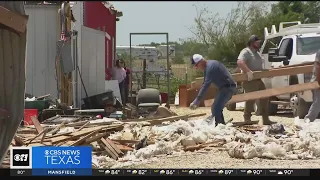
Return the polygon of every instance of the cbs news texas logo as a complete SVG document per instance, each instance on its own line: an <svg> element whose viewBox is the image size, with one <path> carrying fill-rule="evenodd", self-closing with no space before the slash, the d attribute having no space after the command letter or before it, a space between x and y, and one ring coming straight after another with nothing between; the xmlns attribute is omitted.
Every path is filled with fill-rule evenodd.
<svg viewBox="0 0 320 180"><path fill-rule="evenodd" d="M92 167L92 148L88 146L70 147L40 146L42 147L12 147L10 150L10 168L15 169L53 169L58 168L65 169L76 168L80 168L87 169Z"/></svg>

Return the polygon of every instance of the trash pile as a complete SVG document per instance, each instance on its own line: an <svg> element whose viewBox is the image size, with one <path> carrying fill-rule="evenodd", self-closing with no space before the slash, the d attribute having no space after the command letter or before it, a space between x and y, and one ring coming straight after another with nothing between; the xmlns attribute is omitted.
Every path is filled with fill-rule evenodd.
<svg viewBox="0 0 320 180"><path fill-rule="evenodd" d="M214 123L210 125L202 119L194 120L190 120L191 117L197 117L206 115L204 114L194 114L179 116L164 107L159 107L157 111L143 118L131 119L125 119L109 118L95 115L97 110L77 111L71 115L57 115L40 122L36 116L30 116L31 125L26 125L19 128L11 144L13 146L76 146L81 145L92 146L93 150L93 159L92 164L93 168L107 168L126 167L135 164L152 162L163 156L179 155L192 152L215 148L227 151L230 157L244 159L258 158L281 159L312 159L320 157L320 121L310 122L304 122L303 120L295 119L296 128L285 127L279 123L271 126L249 125L243 125L243 122L236 122L214 127ZM3 164L9 165L8 157ZM34 102L34 98L25 100L29 102ZM130 112L136 112L132 106Z"/></svg>
<svg viewBox="0 0 320 180"><path fill-rule="evenodd" d="M146 163L157 159L156 156L167 155L177 155L185 153L189 151L196 151L208 147L218 147L228 152L229 156L233 158L247 159L256 158L281 159L295 160L296 159L314 159L320 157L320 121L308 123L298 122L303 120L296 119L296 128L292 129L279 124L268 126L251 125L251 126L232 127L232 124L213 126L215 125L209 125L205 122L201 120L187 121L180 120L169 124L165 122L161 125L153 126L149 126L143 123L134 123L124 126L123 130L110 135L108 138L118 141L143 139L142 146L129 151L122 157L115 161L105 156L93 156L93 162L96 167L106 168L109 167L119 167L128 166L138 163Z"/></svg>

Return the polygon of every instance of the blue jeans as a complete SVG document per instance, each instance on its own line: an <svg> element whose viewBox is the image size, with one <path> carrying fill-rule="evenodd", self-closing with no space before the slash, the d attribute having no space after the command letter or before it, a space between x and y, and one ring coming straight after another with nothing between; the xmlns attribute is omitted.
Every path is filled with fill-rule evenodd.
<svg viewBox="0 0 320 180"><path fill-rule="evenodd" d="M226 104L231 98L236 91L236 87L224 87L219 90L217 94L211 109L212 114L211 118L215 117L215 124L218 125L219 123L224 124L225 124L223 113L223 110Z"/></svg>

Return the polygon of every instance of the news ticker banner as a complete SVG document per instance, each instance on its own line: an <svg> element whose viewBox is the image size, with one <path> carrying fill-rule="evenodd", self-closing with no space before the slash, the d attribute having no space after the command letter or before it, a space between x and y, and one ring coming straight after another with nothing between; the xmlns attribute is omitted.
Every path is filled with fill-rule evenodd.
<svg viewBox="0 0 320 180"><path fill-rule="evenodd" d="M45 146L39 147L11 147L10 152L10 175L13 176L151 176L167 175L172 176L311 176L320 176L320 170L285 169L280 170L278 169L206 169L103 169L92 169L92 148L88 146L62 147ZM9 173L2 169L0 173Z"/></svg>
<svg viewBox="0 0 320 180"><path fill-rule="evenodd" d="M320 169L316 170L298 169L222 169L162 169L92 169L92 176L320 176ZM11 176L32 176L33 172L33 169L17 170L19 169L8 169L5 172L4 169L0 169L0 175ZM60 169L55 171L56 172L49 175L51 176L65 176L68 174L62 174L63 170ZM67 169L64 173L68 172L67 171L71 172L74 170Z"/></svg>
<svg viewBox="0 0 320 180"><path fill-rule="evenodd" d="M39 147L11 147L10 152L10 169L12 170L16 169L19 173L27 172L34 176L56 175L71 176L92 176L92 148L89 146L62 147L48 146L41 146Z"/></svg>

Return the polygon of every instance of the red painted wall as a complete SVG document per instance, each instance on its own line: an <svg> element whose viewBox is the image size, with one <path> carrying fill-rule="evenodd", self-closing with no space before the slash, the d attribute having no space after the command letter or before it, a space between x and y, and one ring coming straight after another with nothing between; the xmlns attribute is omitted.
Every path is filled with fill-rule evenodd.
<svg viewBox="0 0 320 180"><path fill-rule="evenodd" d="M116 15L110 13L109 9L108 9L100 2L92 1L86 1L84 5L84 25L90 28L96 29L100 28L101 31L104 31L103 27L105 27L106 32L111 36L111 40L108 40L108 38L105 38L105 56L106 76L106 80L110 80L111 79L110 68L112 68L113 61L114 61L112 53L113 54L115 55L116 47ZM112 37L114 40L114 47L112 47Z"/></svg>

